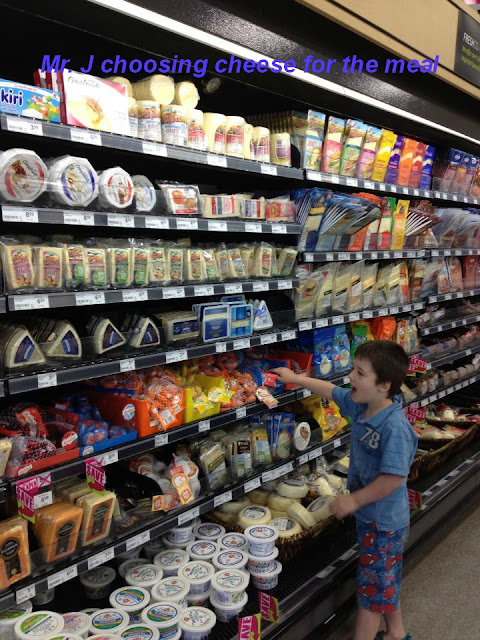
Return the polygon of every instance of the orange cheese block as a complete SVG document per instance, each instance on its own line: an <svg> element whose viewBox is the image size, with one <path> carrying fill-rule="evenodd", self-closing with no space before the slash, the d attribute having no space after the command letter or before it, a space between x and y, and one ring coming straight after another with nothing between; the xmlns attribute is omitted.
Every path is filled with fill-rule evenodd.
<svg viewBox="0 0 480 640"><path fill-rule="evenodd" d="M44 558L46 562L52 562L69 555L75 550L77 544L83 513L82 509L70 504L61 502L58 502L42 508L37 511L34 531L38 541L42 548Z"/></svg>
<svg viewBox="0 0 480 640"><path fill-rule="evenodd" d="M76 503L83 511L83 518L81 528L81 544L85 546L106 538L109 534L114 509L116 502L116 495L106 490L103 495L95 493L89 493L77 499Z"/></svg>
<svg viewBox="0 0 480 640"><path fill-rule="evenodd" d="M19 516L15 516L0 523L0 591L29 575L31 570L28 539L27 522Z"/></svg>

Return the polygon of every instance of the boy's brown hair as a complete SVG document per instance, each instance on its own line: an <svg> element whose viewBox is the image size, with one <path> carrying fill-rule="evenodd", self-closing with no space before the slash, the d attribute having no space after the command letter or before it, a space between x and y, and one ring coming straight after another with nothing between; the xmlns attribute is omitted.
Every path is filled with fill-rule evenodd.
<svg viewBox="0 0 480 640"><path fill-rule="evenodd" d="M370 361L377 378L377 384L388 382L392 383L387 397L393 397L401 392L401 386L405 379L410 363L410 359L402 347L393 341L385 340L376 340L363 343L356 350L355 357L361 359Z"/></svg>

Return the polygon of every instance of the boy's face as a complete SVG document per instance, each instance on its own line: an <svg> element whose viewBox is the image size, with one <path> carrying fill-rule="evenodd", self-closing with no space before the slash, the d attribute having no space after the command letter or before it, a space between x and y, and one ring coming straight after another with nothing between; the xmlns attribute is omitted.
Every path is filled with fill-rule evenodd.
<svg viewBox="0 0 480 640"><path fill-rule="evenodd" d="M386 383L378 384L376 374L369 360L366 359L354 358L353 364L353 368L349 376L352 389L352 398L354 402L367 404L371 402L383 400L388 397L388 393L390 388L390 383Z"/></svg>

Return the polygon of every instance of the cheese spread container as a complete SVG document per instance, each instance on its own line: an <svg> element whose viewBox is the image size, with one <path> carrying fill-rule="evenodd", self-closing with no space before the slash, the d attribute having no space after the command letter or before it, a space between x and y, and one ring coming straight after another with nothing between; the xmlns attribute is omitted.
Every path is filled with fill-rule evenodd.
<svg viewBox="0 0 480 640"><path fill-rule="evenodd" d="M84 574L80 575L80 581L84 588L86 597L92 600L107 598L111 590L110 586L115 579L116 575L115 570L109 567L103 566L89 571Z"/></svg>
<svg viewBox="0 0 480 640"><path fill-rule="evenodd" d="M150 592L143 588L139 587L126 587L126 586L118 589L111 593L109 600L112 607L116 609L119 609L131 615L134 615L140 612L149 604L151 599Z"/></svg>
<svg viewBox="0 0 480 640"><path fill-rule="evenodd" d="M17 640L46 640L62 633L64 626L64 619L60 614L48 611L39 611L27 614L18 619L14 626L14 633Z"/></svg>
<svg viewBox="0 0 480 640"><path fill-rule="evenodd" d="M131 177L134 186L135 202L136 210L147 213L153 210L156 204L157 199L154 185L148 178L142 175L135 175Z"/></svg>
<svg viewBox="0 0 480 640"><path fill-rule="evenodd" d="M98 196L98 177L96 172L93 167L87 159L73 156L65 156L49 161L47 164L49 172L50 190L53 200L63 206L82 207L86 207Z"/></svg>
<svg viewBox="0 0 480 640"><path fill-rule="evenodd" d="M0 612L0 640L15 640L14 627L18 620L24 616L32 612L32 603L28 600L7 610Z"/></svg>
<svg viewBox="0 0 480 640"><path fill-rule="evenodd" d="M73 634L82 638L86 638L88 636L90 623L90 616L85 613L79 612L72 612L63 614L64 624L64 631L69 634Z"/></svg>
<svg viewBox="0 0 480 640"><path fill-rule="evenodd" d="M221 548L225 549L242 551L247 549L248 543L247 539L243 534L239 533L229 533L219 538L219 543Z"/></svg>
<svg viewBox="0 0 480 640"><path fill-rule="evenodd" d="M229 605L220 603L212 593L210 600L211 604L213 607L217 618L222 622L227 622L233 618L239 615L247 603L248 601L248 594L245 593L241 601L234 604Z"/></svg>
<svg viewBox="0 0 480 640"><path fill-rule="evenodd" d="M254 525L247 528L244 533L248 541L248 549L249 553L255 556L269 556L274 552L275 546L275 542L279 536L278 532L274 527L267 525Z"/></svg>
<svg viewBox="0 0 480 640"><path fill-rule="evenodd" d="M243 158L244 156L244 140L245 118L238 116L226 116L226 123L225 127L226 131L226 154L232 156Z"/></svg>
<svg viewBox="0 0 480 640"><path fill-rule="evenodd" d="M245 593L249 583L250 575L242 571L234 569L230 569L217 572L212 579L212 594L215 599L222 604L226 604L231 605L240 603L244 599Z"/></svg>
<svg viewBox="0 0 480 640"><path fill-rule="evenodd" d="M179 527L176 527L170 530L166 535L168 540L173 543L183 543L191 541L192 535L194 530L193 525L188 525L183 526Z"/></svg>
<svg viewBox="0 0 480 640"><path fill-rule="evenodd" d="M122 562L118 568L118 573L120 577L124 578L129 570L134 567L144 564L148 564L151 562L147 559L143 558L132 558L123 562Z"/></svg>
<svg viewBox="0 0 480 640"><path fill-rule="evenodd" d="M223 526L212 523L203 523L198 525L194 529L194 533L195 537L199 540L218 541L220 537L225 536L226 530Z"/></svg>
<svg viewBox="0 0 480 640"><path fill-rule="evenodd" d="M211 593L211 589L204 594L198 595L192 594L194 595L188 594L187 599L188 607L198 606L202 607L204 606L208 606Z"/></svg>
<svg viewBox="0 0 480 640"><path fill-rule="evenodd" d="M203 561L192 561L183 566L179 571L179 577L182 577L188 580L190 584L189 594L192 595L205 594L210 590L211 580L215 572L213 565Z"/></svg>
<svg viewBox="0 0 480 640"><path fill-rule="evenodd" d="M244 570L248 561L248 555L246 552L239 550L231 549L225 550L226 549L218 551L213 558L213 565L217 570L230 569Z"/></svg>
<svg viewBox="0 0 480 640"><path fill-rule="evenodd" d="M32 151L27 149L14 148L4 152L0 153L0 193L4 200L11 202L23 202L27 203L34 202L45 190L47 186L47 177L48 171L46 165L38 155Z"/></svg>
<svg viewBox="0 0 480 640"><path fill-rule="evenodd" d="M152 590L152 599L156 601L165 602L172 602L182 608L182 609L187 607L187 601L186 599L190 588L190 584L188 580L184 578L176 576L172 576L162 580L156 584L154 586Z"/></svg>
<svg viewBox="0 0 480 640"><path fill-rule="evenodd" d="M142 620L155 628L159 630L159 640L171 640L177 636L179 629L179 625L182 609L176 605L170 602L159 602L149 605L142 613Z"/></svg>
<svg viewBox="0 0 480 640"><path fill-rule="evenodd" d="M219 548L218 544L214 542L210 541L202 540L191 542L187 547L187 552L193 560L200 560L208 562L212 561L214 555L218 552Z"/></svg>
<svg viewBox="0 0 480 640"><path fill-rule="evenodd" d="M273 553L268 556L262 557L255 556L248 554L248 569L251 574L260 574L267 573L273 570L274 568L273 562L277 557L279 553L279 550L276 546Z"/></svg>
<svg viewBox="0 0 480 640"><path fill-rule="evenodd" d="M125 640L159 640L160 635L158 630L152 626L145 623L139 622L141 623L132 624L127 627L118 635Z"/></svg>
<svg viewBox="0 0 480 640"><path fill-rule="evenodd" d="M169 538L167 533L162 539L165 547L170 550L177 549L186 550L189 544L193 543L195 540L193 535L187 540L183 542L175 542L170 539Z"/></svg>
<svg viewBox="0 0 480 640"><path fill-rule="evenodd" d="M214 613L208 609L201 607L188 607L182 614L180 622L180 628L182 632L182 636L183 640L203 640L207 638L216 623L216 617Z"/></svg>
<svg viewBox="0 0 480 640"><path fill-rule="evenodd" d="M114 635L118 634L129 625L130 621L129 615L126 612L113 608L102 609L91 616L90 621L90 634L96 634L99 632L106 632Z"/></svg>
<svg viewBox="0 0 480 640"><path fill-rule="evenodd" d="M131 176L120 167L115 167L101 172L99 175L99 207L119 209L126 209L132 204L134 195L134 185Z"/></svg>
<svg viewBox="0 0 480 640"><path fill-rule="evenodd" d="M263 573L258 575L252 573L252 581L254 586L258 589L263 591L272 589L276 587L278 583L278 577L282 570L282 566L281 563L274 559L272 569L268 572Z"/></svg>
<svg viewBox="0 0 480 640"><path fill-rule="evenodd" d="M162 570L158 565L152 564L146 564L131 568L127 573L125 577L127 584L134 586L138 586L147 589L151 592L153 586L163 578L163 574Z"/></svg>
<svg viewBox="0 0 480 640"><path fill-rule="evenodd" d="M166 577L177 575L181 568L190 562L190 557L186 551L181 549L169 549L159 552L153 559L154 564L159 565L163 571L163 576Z"/></svg>

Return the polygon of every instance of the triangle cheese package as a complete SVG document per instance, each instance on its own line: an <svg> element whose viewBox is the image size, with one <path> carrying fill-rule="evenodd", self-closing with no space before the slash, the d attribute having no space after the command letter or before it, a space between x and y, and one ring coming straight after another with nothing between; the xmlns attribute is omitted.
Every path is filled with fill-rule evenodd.
<svg viewBox="0 0 480 640"><path fill-rule="evenodd" d="M30 321L31 334L40 346L42 351L47 357L61 359L80 359L82 355L82 344L77 332L72 324L66 320L62 320L58 321L50 318L38 318L34 321Z"/></svg>
<svg viewBox="0 0 480 640"><path fill-rule="evenodd" d="M126 340L122 333L117 328L108 318L93 316L87 326L87 330L92 339L94 352L99 355L112 350L118 347L125 345Z"/></svg>
<svg viewBox="0 0 480 640"><path fill-rule="evenodd" d="M129 335L128 340L130 346L137 348L141 348L158 345L160 344L160 334L156 325L152 319L146 316L138 314L127 314L124 318L120 326L121 332L125 335Z"/></svg>
<svg viewBox="0 0 480 640"><path fill-rule="evenodd" d="M6 368L10 369L45 363L45 358L41 350L36 342L25 326L20 325L16 326L4 325L0 325L0 335L2 347L2 353L3 363Z"/></svg>

